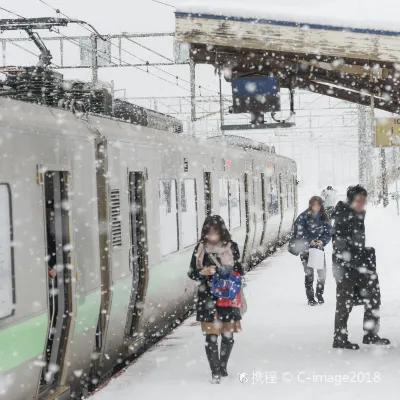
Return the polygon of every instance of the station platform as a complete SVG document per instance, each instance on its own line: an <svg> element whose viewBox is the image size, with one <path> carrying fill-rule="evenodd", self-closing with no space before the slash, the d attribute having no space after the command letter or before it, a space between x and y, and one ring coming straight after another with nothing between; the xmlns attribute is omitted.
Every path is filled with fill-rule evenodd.
<svg viewBox="0 0 400 400"><path fill-rule="evenodd" d="M308 307L305 296L303 269L299 259L291 255L283 248L246 275L248 310L242 321L243 331L235 336L235 344L228 367L229 375L220 385L210 385L210 373L204 349L204 338L194 317L190 318L100 390L91 396L92 400L158 399L168 400L187 399L199 400L220 398L233 399L283 399L310 400L314 399L375 400L381 396L386 400L397 400L400 383L400 289L400 254L398 242L398 230L400 219L393 209L369 208L366 221L368 245L375 247L382 295L381 324L381 334L393 341L390 347L379 348L362 345L362 329L363 307L354 307L349 323L350 340L361 345L360 351L332 350L332 339L335 308L335 282L332 276L330 259L331 249L327 249L328 270L324 306Z"/></svg>

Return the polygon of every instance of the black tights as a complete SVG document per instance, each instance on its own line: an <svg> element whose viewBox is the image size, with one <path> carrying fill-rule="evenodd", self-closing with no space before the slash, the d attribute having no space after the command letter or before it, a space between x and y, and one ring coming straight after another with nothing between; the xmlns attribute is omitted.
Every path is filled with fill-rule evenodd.
<svg viewBox="0 0 400 400"><path fill-rule="evenodd" d="M221 339L222 343L227 344L233 344L234 342L233 333L228 332L226 333L222 333L221 335ZM206 345L211 345L215 343L216 345L218 342L218 335L214 334L206 334Z"/></svg>

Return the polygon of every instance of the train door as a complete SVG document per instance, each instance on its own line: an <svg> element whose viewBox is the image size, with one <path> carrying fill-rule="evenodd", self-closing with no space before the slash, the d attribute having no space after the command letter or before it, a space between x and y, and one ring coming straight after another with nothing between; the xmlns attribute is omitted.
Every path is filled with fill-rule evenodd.
<svg viewBox="0 0 400 400"><path fill-rule="evenodd" d="M245 210L246 232L246 236L243 253L243 261L246 258L249 245L250 235L251 218L250 213L250 203L249 182L249 176L246 172L244 175L244 181L245 203Z"/></svg>
<svg viewBox="0 0 400 400"><path fill-rule="evenodd" d="M211 215L212 213L212 181L211 172L204 172L204 181L205 211L206 217Z"/></svg>
<svg viewBox="0 0 400 400"><path fill-rule="evenodd" d="M56 383L60 374L60 368L63 364L63 359L68 341L69 325L69 315L71 311L71 288L70 269L66 267L71 263L70 228L69 212L67 207L68 197L68 173L61 171L47 171L44 175L44 190L46 233L47 241L46 256L49 272L49 306L50 314L45 357L46 365L43 369L42 385L50 385Z"/></svg>
<svg viewBox="0 0 400 400"><path fill-rule="evenodd" d="M283 192L282 175L283 174L279 173L278 178L278 190L280 213L280 218L281 216L279 231L278 239L280 240L281 238L282 227L284 214L284 199Z"/></svg>
<svg viewBox="0 0 400 400"><path fill-rule="evenodd" d="M261 172L261 192L262 212L262 218L263 230L260 243L258 244L262 245L264 241L265 235L266 237L267 223L267 208L266 199L267 193L266 195L265 178L265 174Z"/></svg>
<svg viewBox="0 0 400 400"><path fill-rule="evenodd" d="M126 336L130 337L134 335L138 327L141 313L141 308L139 305L143 299L145 290L147 263L147 239L146 226L145 203L145 180L143 172L129 172L129 192L130 214L130 246L129 257L130 269L132 273L132 288L127 320L125 331Z"/></svg>

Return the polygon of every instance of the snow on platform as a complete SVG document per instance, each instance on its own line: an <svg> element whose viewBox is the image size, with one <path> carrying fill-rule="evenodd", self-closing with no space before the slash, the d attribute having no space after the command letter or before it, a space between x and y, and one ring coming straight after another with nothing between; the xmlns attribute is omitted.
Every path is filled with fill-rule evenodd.
<svg viewBox="0 0 400 400"><path fill-rule="evenodd" d="M388 400L397 400L400 383L400 258L398 234L399 219L394 206L387 210L371 208L367 215L367 229L368 245L376 247L378 268L382 291L382 308L381 333L392 340L391 348L379 348L362 345L362 307L356 307L351 314L349 326L351 340L360 344L362 349L356 352L331 349L332 341L335 299L335 283L331 273L330 252L328 248L328 276L326 288L326 305L312 308L306 305L303 281L304 277L300 260L290 255L284 248L265 261L255 270L246 275L247 285L248 312L242 321L243 333L237 334L229 366L230 375L218 386L209 384L210 373L204 350L204 339L193 316L132 365L122 374L93 396L93 400L158 399L166 400L189 399L198 400L224 398L231 400L240 399L305 399L375 400L381 398ZM247 383L239 382L239 374L247 374Z"/></svg>

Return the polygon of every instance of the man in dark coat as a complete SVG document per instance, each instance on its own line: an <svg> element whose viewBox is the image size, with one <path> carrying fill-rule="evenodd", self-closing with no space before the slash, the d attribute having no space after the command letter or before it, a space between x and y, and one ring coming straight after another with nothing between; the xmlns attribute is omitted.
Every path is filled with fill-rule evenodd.
<svg viewBox="0 0 400 400"><path fill-rule="evenodd" d="M337 297L335 321L335 327L333 347L358 350L359 346L348 341L347 324L349 316L356 299L361 300L365 306L364 319L364 344L388 345L391 341L379 337L379 313L380 301L379 282L375 270L375 250L365 247L365 206L367 198L367 192L362 186L358 185L349 188L347 194L347 202L338 202L332 217L333 221L332 235L333 249L333 272L337 285Z"/></svg>

